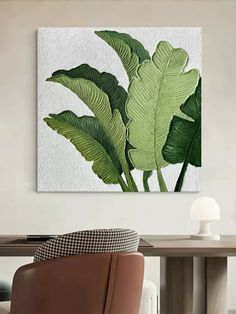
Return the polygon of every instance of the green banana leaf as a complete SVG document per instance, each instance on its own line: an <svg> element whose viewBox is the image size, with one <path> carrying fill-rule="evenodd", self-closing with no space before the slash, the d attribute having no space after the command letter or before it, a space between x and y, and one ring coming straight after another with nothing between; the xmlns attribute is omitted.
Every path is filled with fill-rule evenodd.
<svg viewBox="0 0 236 314"><path fill-rule="evenodd" d="M180 48L174 49L168 42L162 41L157 46L157 48L151 60L145 62L139 66L136 77L130 83L128 94L128 99L126 105L126 111L130 120L128 124L128 140L134 148L129 151L130 160L136 168L144 171L156 169L161 190L166 192L166 187L160 169L168 165L168 162L163 159L162 150L167 137L171 121L174 115L185 116L180 110L180 107L194 91L197 85L199 77L199 73L197 69L193 69L187 72L183 72L188 62L188 56L185 50Z"/></svg>
<svg viewBox="0 0 236 314"><path fill-rule="evenodd" d="M47 124L50 127L59 134L70 140L70 141L87 161L94 161L92 168L95 174L107 184L120 184L123 190L128 190L121 176L122 169L116 152L114 147L104 132L97 119L94 117L87 116L79 117L71 111L65 111L59 114L50 114L49 117L43 119Z"/></svg>
<svg viewBox="0 0 236 314"><path fill-rule="evenodd" d="M75 93L88 107L94 114L98 120L105 133L115 148L121 165L129 186L136 190L136 187L131 175L125 152L126 150L126 128L123 122L120 112L116 109L112 112L111 106L110 104L108 95L102 90L92 81L82 78L73 78L68 76L64 74L58 74L47 79L47 81L51 81L59 83L66 87Z"/></svg>
<svg viewBox="0 0 236 314"><path fill-rule="evenodd" d="M125 110L125 105L127 98L127 93L123 87L119 85L117 80L115 76L109 73L105 72L100 73L98 70L92 67L87 64L83 64L75 68L68 70L60 70L56 71L52 74L52 78L62 74L67 76L71 78L83 78L93 82L97 85L98 89L99 88L107 94L112 111L116 109L120 111L122 118L125 124L129 121L128 120Z"/></svg>
<svg viewBox="0 0 236 314"><path fill-rule="evenodd" d="M148 52L139 41L133 38L129 35L125 33L121 33L114 31L110 31L107 30L103 31L95 31L95 34L105 41L109 45L114 49L120 58L123 65L127 73L129 80L130 80L135 76L138 66L146 60L150 60L150 56Z"/></svg>
<svg viewBox="0 0 236 314"><path fill-rule="evenodd" d="M181 111L194 120L190 121L176 116L174 116L171 123L169 132L165 146L163 148L163 156L166 161L172 164L181 163L183 162L182 170L176 184L175 191L180 191L184 180L184 176L186 172L189 163L197 167L201 167L201 78L197 87L195 93L188 98L184 104L180 106Z"/></svg>
<svg viewBox="0 0 236 314"><path fill-rule="evenodd" d="M83 78L94 82L97 86L99 88L107 94L111 108L112 112L116 109L118 109L122 117L122 119L125 125L127 124L128 120L125 109L125 106L127 98L127 93L123 87L118 85L118 81L117 81L116 77L109 73L105 72L100 73L98 70L92 67L87 64L83 64L75 68L68 70L60 70L56 71L52 74L52 78L62 74L67 76L71 78ZM125 151L126 157L128 164L130 170L133 170L133 166L129 159L128 152L132 147L127 140Z"/></svg>
<svg viewBox="0 0 236 314"><path fill-rule="evenodd" d="M123 155L125 147L125 127L122 120L119 110L115 109L113 114L112 112L109 100L108 95L104 92L93 82L89 80L82 78L72 78L68 76L63 74L58 75L54 76L46 80L60 83L64 86L68 88L76 94L89 108L94 114L97 118L100 124L103 128L108 137L111 138L112 143L116 146L119 156ZM117 129L114 128L117 127Z"/></svg>
<svg viewBox="0 0 236 314"><path fill-rule="evenodd" d="M135 76L138 66L146 60L150 60L150 56L149 53L139 41L133 38L128 34L124 33L120 33L116 31L110 31L106 30L104 31L95 31L95 34L105 41L109 45L114 49L120 58L123 65L128 75L129 81ZM128 155L128 151L134 147L128 142L126 149L126 156L130 170L134 169L133 168L132 164ZM150 174L143 173L143 178ZM148 184L146 181L145 186L148 190ZM151 172L150 176L153 174Z"/></svg>

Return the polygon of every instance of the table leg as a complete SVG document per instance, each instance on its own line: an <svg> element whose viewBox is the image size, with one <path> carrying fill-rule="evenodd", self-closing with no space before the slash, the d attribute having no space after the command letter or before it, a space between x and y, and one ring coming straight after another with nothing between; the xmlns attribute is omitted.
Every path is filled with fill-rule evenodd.
<svg viewBox="0 0 236 314"><path fill-rule="evenodd" d="M193 257L161 257L160 262L160 314L193 314Z"/></svg>
<svg viewBox="0 0 236 314"><path fill-rule="evenodd" d="M204 257L194 257L194 261L193 284L194 288L193 289L194 293L193 294L193 314L206 314L206 258Z"/></svg>
<svg viewBox="0 0 236 314"><path fill-rule="evenodd" d="M206 294L207 292L206 301L206 314L227 314L227 257L206 257Z"/></svg>
<svg viewBox="0 0 236 314"><path fill-rule="evenodd" d="M227 257L197 257L193 258L189 257L162 257L160 261L160 314L227 314Z"/></svg>

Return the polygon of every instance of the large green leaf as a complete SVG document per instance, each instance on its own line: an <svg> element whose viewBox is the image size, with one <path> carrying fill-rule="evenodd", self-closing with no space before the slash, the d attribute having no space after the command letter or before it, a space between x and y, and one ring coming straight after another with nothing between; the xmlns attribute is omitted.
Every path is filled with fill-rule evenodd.
<svg viewBox="0 0 236 314"><path fill-rule="evenodd" d="M63 74L71 78L83 78L93 82L97 85L98 89L99 88L107 94L112 111L116 109L120 111L122 118L125 124L126 124L128 120L125 110L125 105L127 98L127 93L123 87L119 85L117 80L115 76L109 73L105 72L100 73L98 70L92 67L87 64L83 64L75 68L68 70L59 70L53 73L52 76L55 77L59 75Z"/></svg>
<svg viewBox="0 0 236 314"><path fill-rule="evenodd" d="M97 118L100 124L103 128L105 132L112 142L116 147L119 157L123 156L125 147L125 127L122 121L119 111L115 109L113 114L112 112L109 100L108 95L103 91L93 82L89 80L82 78L72 78L63 74L59 74L48 79L48 81L51 81L60 83L72 91L87 105Z"/></svg>
<svg viewBox="0 0 236 314"><path fill-rule="evenodd" d="M137 75L131 82L129 87L126 111L130 120L128 124L128 139L135 149L129 151L130 158L135 167L142 170L152 170L157 169L160 175L160 169L169 163L163 159L162 153L162 149L165 144L171 121L174 115L185 116L180 110L180 106L194 91L197 85L199 77L199 70L193 69L188 72L184 73L185 66L187 65L188 59L187 53L181 48L175 49L167 42L162 41L158 45L156 51L151 60L141 64L137 71Z"/></svg>
<svg viewBox="0 0 236 314"><path fill-rule="evenodd" d="M130 80L135 76L138 66L146 60L151 59L148 52L139 41L133 38L129 35L125 33L121 33L114 31L110 31L106 30L104 31L96 31L95 33L101 38L109 44L117 53L121 60Z"/></svg>
<svg viewBox="0 0 236 314"><path fill-rule="evenodd" d="M44 121L54 130L61 135L70 140L70 141L83 156L87 161L94 161L92 168L95 173L107 184L120 184L124 187L123 181L120 175L122 171L117 154L111 142L104 132L97 119L94 117L87 116L79 117L70 111L65 111L59 114L50 114L50 117L45 118Z"/></svg>
<svg viewBox="0 0 236 314"><path fill-rule="evenodd" d="M73 78L68 76L64 74L60 74L51 77L46 80L60 83L64 86L68 88L72 91L87 105L97 118L105 133L115 148L120 162L123 170L128 182L129 186L132 186L136 189L135 185L131 177L129 170L129 166L127 162L125 154L126 144L126 128L123 122L120 112L116 109L112 112L109 100L108 95L103 91L93 82L89 80L82 78Z"/></svg>
<svg viewBox="0 0 236 314"><path fill-rule="evenodd" d="M187 158L189 163L197 167L201 167L201 134L200 125L199 121L192 122L181 118L176 116L174 116L171 123L170 128L170 132L169 132L165 146L163 148L163 156L166 161L171 164L175 164L184 162Z"/></svg>
<svg viewBox="0 0 236 314"><path fill-rule="evenodd" d="M166 143L163 149L163 156L166 161L172 164L181 163L183 162L183 166L178 179L176 186L175 191L180 191L182 186L187 167L189 163L197 167L201 167L201 78L197 87L195 93L188 98L184 104L180 106L181 111L191 118L193 119L193 121L189 121L180 117L174 116L171 123L169 132Z"/></svg>
<svg viewBox="0 0 236 314"><path fill-rule="evenodd" d="M125 106L127 98L127 93L123 87L118 84L116 77L109 73L105 72L100 73L97 69L93 68L87 64L83 64L75 68L68 70L59 70L53 73L52 76L55 77L62 74L67 76L71 78L83 78L94 82L97 86L99 88L107 94L111 108L112 112L116 109L118 109L122 117L124 123L127 124L128 120L125 109ZM133 167L128 157L128 152L131 146L127 141L125 151L127 162L128 160L129 169L132 171Z"/></svg>

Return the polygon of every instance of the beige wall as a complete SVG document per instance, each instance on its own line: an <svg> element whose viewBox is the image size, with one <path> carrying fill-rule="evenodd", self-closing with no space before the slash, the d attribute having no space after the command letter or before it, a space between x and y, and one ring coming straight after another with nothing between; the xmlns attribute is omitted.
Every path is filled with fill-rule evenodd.
<svg viewBox="0 0 236 314"><path fill-rule="evenodd" d="M236 42L235 38L236 22L236 1L128 1L0 1L0 135L0 233L59 233L83 228L125 226L132 227L143 233L193 233L194 226L189 219L189 205L197 194L115 194L43 193L39 194L35 192L36 180L36 29L41 26L203 26L203 94L204 98L203 119L203 176L202 195L208 195L216 198L221 205L222 219L215 227L215 231L223 233L236 233L236 126L235 121L236 111L235 82L236 64L235 60ZM236 262L230 260L229 284L230 288L230 308L236 308ZM7 265L8 259L2 259L0 265ZM11 261L12 269L15 264ZM17 260L16 264L24 261Z"/></svg>

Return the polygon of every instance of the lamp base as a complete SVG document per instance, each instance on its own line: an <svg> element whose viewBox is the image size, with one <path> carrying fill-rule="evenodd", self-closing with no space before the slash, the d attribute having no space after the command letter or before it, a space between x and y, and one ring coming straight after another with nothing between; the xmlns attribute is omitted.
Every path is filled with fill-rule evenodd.
<svg viewBox="0 0 236 314"><path fill-rule="evenodd" d="M219 241L220 239L220 235L211 235L195 234L197 235L192 235L191 234L190 239L195 240L215 240Z"/></svg>

